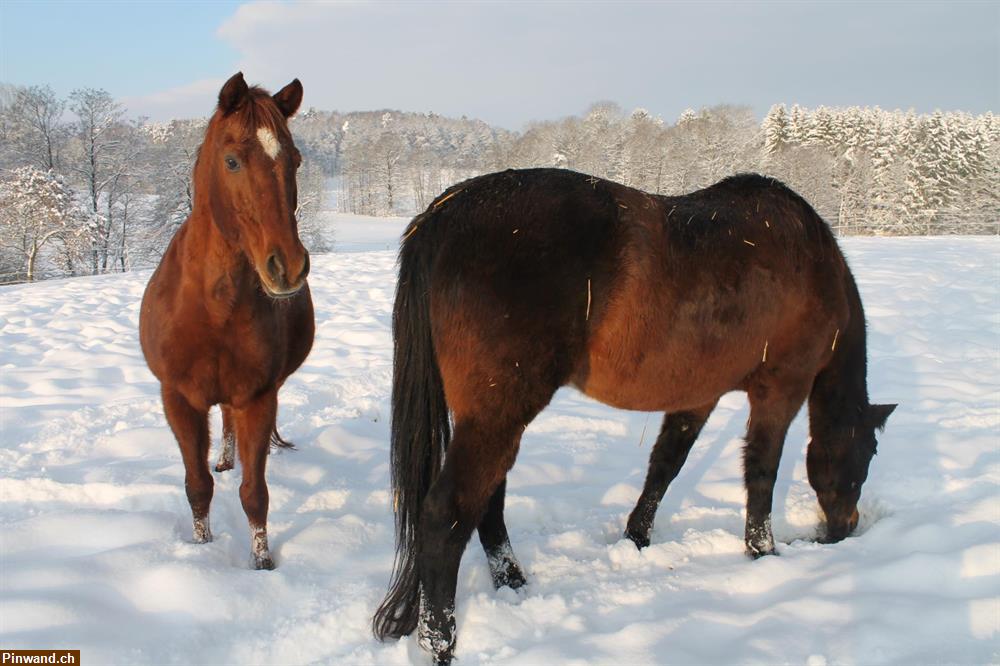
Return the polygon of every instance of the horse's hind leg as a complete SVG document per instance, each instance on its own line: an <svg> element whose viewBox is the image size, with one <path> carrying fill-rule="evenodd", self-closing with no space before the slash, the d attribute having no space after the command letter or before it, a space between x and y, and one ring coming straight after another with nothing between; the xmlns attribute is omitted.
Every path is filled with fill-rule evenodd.
<svg viewBox="0 0 1000 666"><path fill-rule="evenodd" d="M223 424L222 447L218 461L215 468L215 472L221 472L233 469L234 465L234 455L236 439L233 421L232 408L227 405L221 405L222 419Z"/></svg>
<svg viewBox="0 0 1000 666"><path fill-rule="evenodd" d="M497 590L504 586L516 589L524 585L526 580L522 570L512 550L504 519L504 510L506 483L505 478L500 484L489 501L486 512L478 527L479 537L487 557L494 586Z"/></svg>
<svg viewBox="0 0 1000 666"><path fill-rule="evenodd" d="M185 490L191 507L193 520L193 540L198 544L212 541L209 519L209 510L214 488L214 481L208 467L208 456L210 445L207 410L200 410L191 405L185 397L173 389L163 386L161 390L165 416L178 442L185 468Z"/></svg>
<svg viewBox="0 0 1000 666"><path fill-rule="evenodd" d="M773 491L785 437L790 424L809 392L810 383L806 381L776 386L756 386L748 389L750 410L744 455L744 476L747 495L747 511L745 533L746 554L755 560L763 555L776 554L771 524Z"/></svg>
<svg viewBox="0 0 1000 666"><path fill-rule="evenodd" d="M431 487L422 507L419 542L418 569L421 585L421 608L418 634L421 646L432 654L438 663L449 663L453 655L455 640L454 602L458 570L462 554L473 531L481 523L489 504L515 459L522 427L514 424L498 425L456 415L454 435L447 452L445 463L440 475Z"/></svg>
<svg viewBox="0 0 1000 666"><path fill-rule="evenodd" d="M689 452L716 403L693 410L667 414L664 419L661 430L651 453L647 475L642 493L628 519L625 536L634 542L639 549L649 546L649 534L653 525L657 509L669 485L677 475L684 464Z"/></svg>
<svg viewBox="0 0 1000 666"><path fill-rule="evenodd" d="M237 408L233 407L233 413L237 447L241 463L243 479L240 488L241 501L248 520L251 534L251 566L256 569L274 569L274 564L269 551L266 525L269 501L269 497L265 476L265 471L270 439L277 408L277 391L271 390Z"/></svg>

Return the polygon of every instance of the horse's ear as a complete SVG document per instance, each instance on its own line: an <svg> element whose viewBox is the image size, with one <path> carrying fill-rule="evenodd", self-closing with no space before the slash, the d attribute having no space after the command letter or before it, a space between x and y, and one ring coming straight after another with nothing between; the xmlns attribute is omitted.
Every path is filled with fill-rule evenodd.
<svg viewBox="0 0 1000 666"><path fill-rule="evenodd" d="M284 116L288 118L295 114L301 103L303 95L303 86L297 78L273 95L273 99Z"/></svg>
<svg viewBox="0 0 1000 666"><path fill-rule="evenodd" d="M898 405L896 404L875 404L868 407L866 415L867 424L874 429L884 430L887 419L891 415Z"/></svg>
<svg viewBox="0 0 1000 666"><path fill-rule="evenodd" d="M230 114L240 106L247 98L249 91L248 86L243 76L242 72L236 72L223 86L219 94L219 109L226 115Z"/></svg>

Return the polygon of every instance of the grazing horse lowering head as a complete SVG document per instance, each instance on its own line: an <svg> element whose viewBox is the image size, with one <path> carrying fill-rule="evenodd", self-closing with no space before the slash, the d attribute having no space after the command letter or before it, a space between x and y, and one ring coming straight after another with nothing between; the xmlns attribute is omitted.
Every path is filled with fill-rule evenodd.
<svg viewBox="0 0 1000 666"><path fill-rule="evenodd" d="M826 517L827 527L826 541L832 543L841 541L852 533L858 524L859 514L857 507L862 485L866 481L871 460L876 453L876 431L884 429L886 421L897 405L870 405L862 409L859 423L848 428L838 428L836 434L831 433L814 438L807 451L807 472L810 483L816 492L819 503Z"/></svg>
<svg viewBox="0 0 1000 666"><path fill-rule="evenodd" d="M297 111L302 99L303 89L297 78L273 96L263 89L248 86L240 72L226 82L220 92L217 110L210 121L195 169L195 197L202 193L214 223L225 240L240 249L258 276L263 291L273 298L289 297L301 290L309 270L309 256L299 239L295 214L297 206L296 171L301 162L301 156L294 143L286 121Z"/></svg>

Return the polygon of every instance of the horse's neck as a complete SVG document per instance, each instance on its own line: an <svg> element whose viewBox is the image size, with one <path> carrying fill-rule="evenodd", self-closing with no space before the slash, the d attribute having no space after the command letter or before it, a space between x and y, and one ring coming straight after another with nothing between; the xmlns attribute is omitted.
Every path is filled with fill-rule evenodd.
<svg viewBox="0 0 1000 666"><path fill-rule="evenodd" d="M224 238L209 214L196 211L188 220L182 256L186 278L190 286L198 291L209 309L223 315L232 310L239 302L255 297L258 290L254 271L239 247Z"/></svg>

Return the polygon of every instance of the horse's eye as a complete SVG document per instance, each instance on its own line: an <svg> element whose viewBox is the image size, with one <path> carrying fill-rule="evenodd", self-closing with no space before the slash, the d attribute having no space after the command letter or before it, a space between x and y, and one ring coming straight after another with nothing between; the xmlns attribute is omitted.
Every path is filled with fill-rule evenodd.
<svg viewBox="0 0 1000 666"><path fill-rule="evenodd" d="M225 162L226 166L230 171L234 172L239 170L240 166L239 162L232 156L225 156Z"/></svg>

